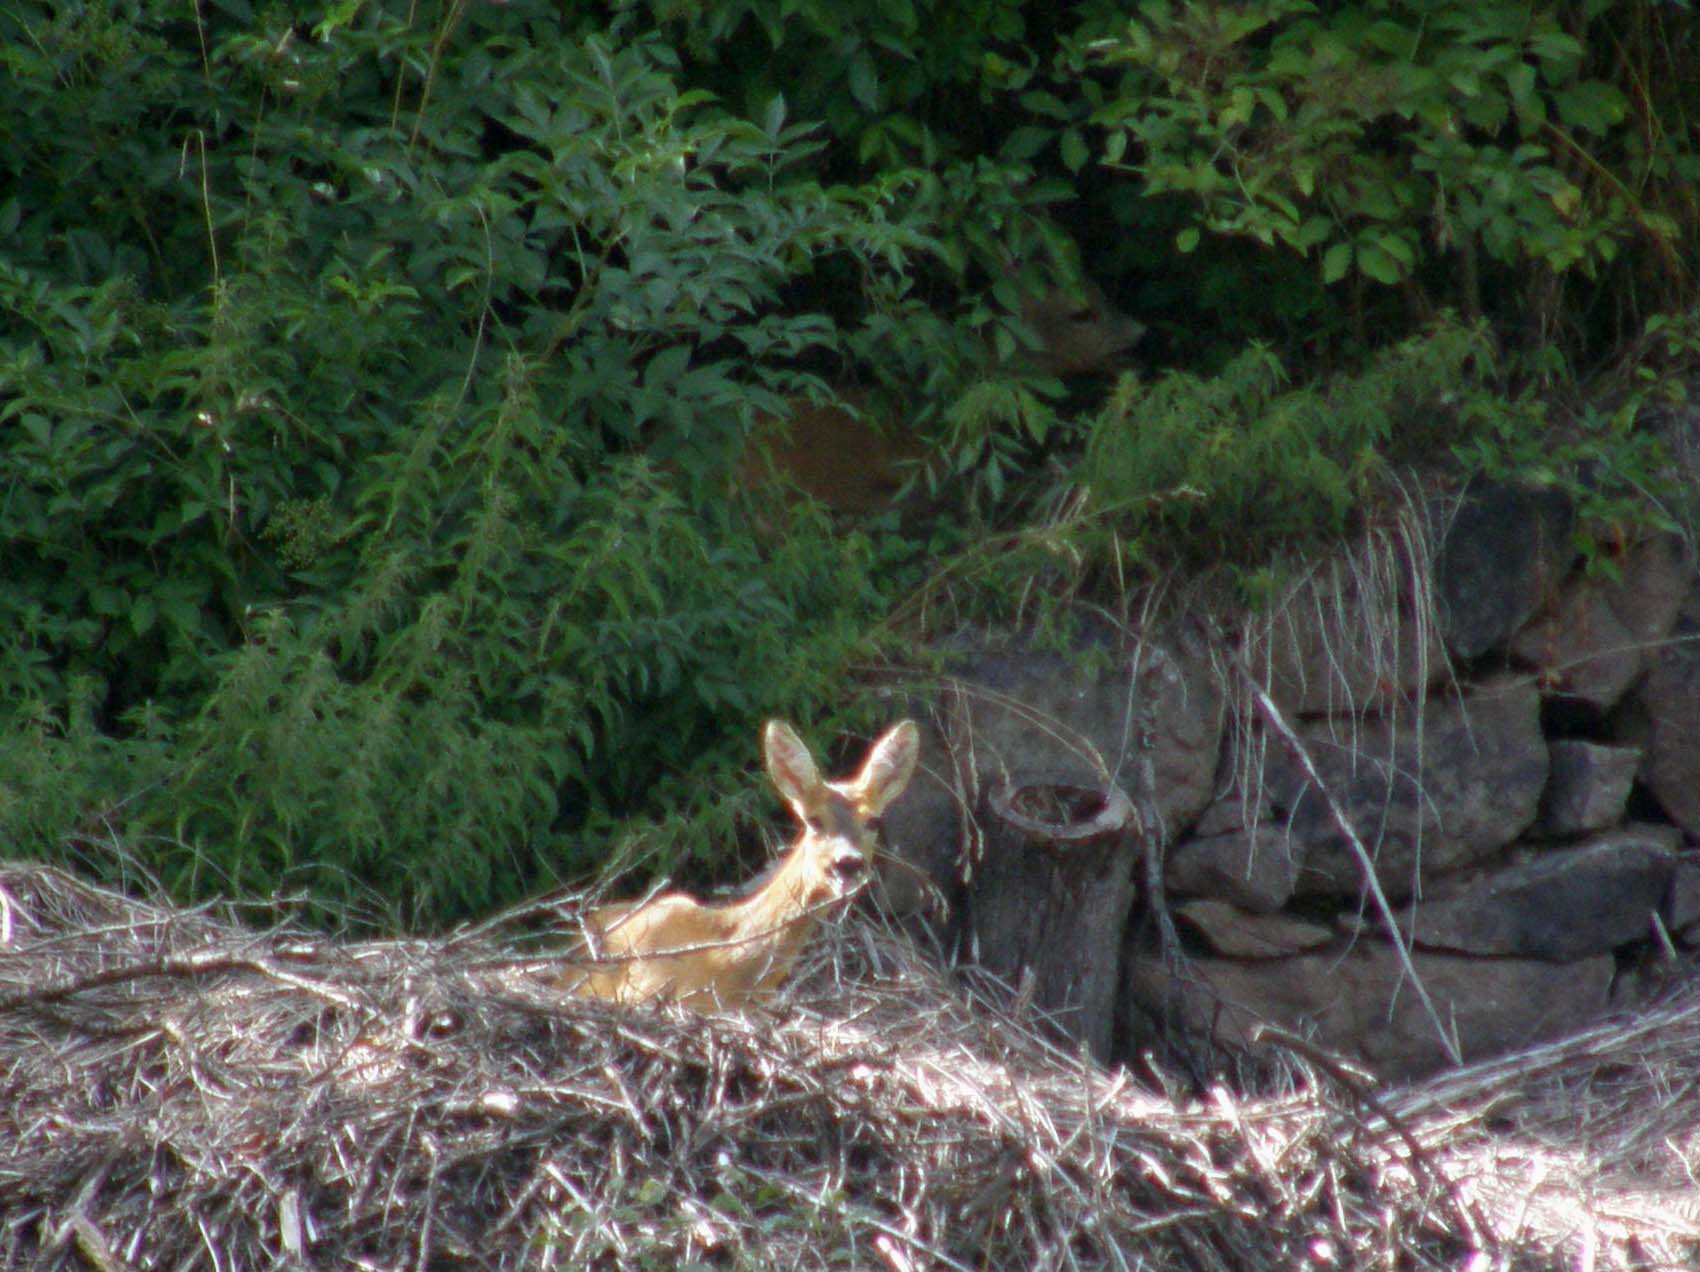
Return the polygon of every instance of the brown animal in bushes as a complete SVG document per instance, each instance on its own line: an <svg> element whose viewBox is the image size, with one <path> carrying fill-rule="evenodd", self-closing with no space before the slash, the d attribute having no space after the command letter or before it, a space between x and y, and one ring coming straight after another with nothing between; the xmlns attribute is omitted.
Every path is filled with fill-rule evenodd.
<svg viewBox="0 0 1700 1272"><path fill-rule="evenodd" d="M855 518L877 514L895 506L899 493L936 455L932 447L897 418L883 416L865 388L839 386L841 405L793 399L785 413L759 417L737 469L737 482L746 489L759 489L773 482L796 489L826 505L834 513ZM1058 288L1025 297L1020 312L1037 345L1021 351L1017 360L1040 374L1060 377L1113 374L1128 367L1130 351L1144 333L1145 327L1115 308L1103 291L1089 282L1073 292Z"/></svg>

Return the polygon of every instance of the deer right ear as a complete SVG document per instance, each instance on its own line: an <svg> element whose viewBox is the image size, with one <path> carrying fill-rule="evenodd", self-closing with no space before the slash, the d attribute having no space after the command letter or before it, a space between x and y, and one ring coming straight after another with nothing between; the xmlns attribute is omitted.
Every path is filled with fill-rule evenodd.
<svg viewBox="0 0 1700 1272"><path fill-rule="evenodd" d="M764 752L767 771L777 790L801 815L813 794L822 784L818 769L808 747L786 722L775 719L767 722L764 731Z"/></svg>
<svg viewBox="0 0 1700 1272"><path fill-rule="evenodd" d="M917 765L920 746L919 729L912 720L904 720L887 730L871 747L862 767L852 784L852 796L866 818L878 817L906 788Z"/></svg>

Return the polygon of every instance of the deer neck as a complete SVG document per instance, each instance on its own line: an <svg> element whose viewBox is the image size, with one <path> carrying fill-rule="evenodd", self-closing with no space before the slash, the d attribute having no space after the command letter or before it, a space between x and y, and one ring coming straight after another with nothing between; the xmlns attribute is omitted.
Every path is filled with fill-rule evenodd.
<svg viewBox="0 0 1700 1272"><path fill-rule="evenodd" d="M747 941L770 950L792 951L801 947L818 924L819 912L809 902L810 892L803 842L799 840L791 847L762 888L727 907L731 939Z"/></svg>

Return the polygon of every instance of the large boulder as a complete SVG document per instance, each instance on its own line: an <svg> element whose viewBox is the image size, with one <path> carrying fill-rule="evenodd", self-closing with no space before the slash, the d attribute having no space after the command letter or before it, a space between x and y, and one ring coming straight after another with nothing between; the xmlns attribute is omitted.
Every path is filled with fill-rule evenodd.
<svg viewBox="0 0 1700 1272"><path fill-rule="evenodd" d="M1578 846L1542 851L1412 905L1399 917L1398 928L1421 948L1482 955L1513 955L1566 963L1649 937L1676 868L1680 834L1672 827L1639 825L1603 833Z"/></svg>
<svg viewBox="0 0 1700 1272"><path fill-rule="evenodd" d="M1650 654L1647 673L1617 717L1620 732L1629 741L1641 743L1644 754L1639 777L1665 813L1690 834L1700 835L1700 588L1690 588L1669 639Z"/></svg>
<svg viewBox="0 0 1700 1272"><path fill-rule="evenodd" d="M1650 653L1669 635L1693 579L1694 561L1682 540L1672 534L1641 542L1626 555L1616 579L1577 578L1567 582L1553 603L1514 636L1510 647L1514 656L1539 669L1542 685L1550 692L1602 712L1611 709L1646 668Z"/></svg>
<svg viewBox="0 0 1700 1272"><path fill-rule="evenodd" d="M1332 928L1289 915L1249 912L1222 901L1201 898L1180 903L1173 909L1179 924L1216 954L1235 958L1262 959L1291 956L1329 944L1337 935Z"/></svg>
<svg viewBox="0 0 1700 1272"><path fill-rule="evenodd" d="M1538 692L1525 678L1506 678L1480 686L1464 697L1430 698L1419 721L1414 712L1348 725L1307 727L1303 739L1322 781L1374 858L1378 878L1389 895L1401 899L1416 893L1419 883L1481 862L1518 837L1534 821L1548 774L1548 752L1540 730ZM1308 771L1290 757L1281 757L1266 777L1272 805L1286 812L1287 829L1302 843L1297 888L1301 894L1356 895L1364 886L1359 861Z"/></svg>
<svg viewBox="0 0 1700 1272"><path fill-rule="evenodd" d="M1387 1081L1411 1080L1445 1066L1451 1059L1438 1029L1450 1030L1465 1062L1484 1058L1571 1032L1606 1009L1616 964L1610 953L1567 964L1516 958L1480 958L1416 951L1412 962L1437 1011L1439 1027L1422 1005L1395 950L1379 941L1361 940L1346 947L1325 949L1285 958L1252 960L1205 958L1188 962L1178 978L1158 959L1133 961L1126 979L1124 1006L1140 1018L1174 1019L1175 1009L1191 1028L1231 1051L1249 1048L1255 1026L1269 1022L1360 1062Z"/></svg>
<svg viewBox="0 0 1700 1272"><path fill-rule="evenodd" d="M1642 757L1640 748L1608 745L1573 739L1556 739L1549 745L1550 777L1541 801L1537 830L1543 835L1565 837L1596 831L1619 822L1624 815L1631 786Z"/></svg>
<svg viewBox="0 0 1700 1272"><path fill-rule="evenodd" d="M1165 859L1164 886L1172 895L1217 898L1253 912L1268 913L1281 909L1293 896L1299 874L1298 842L1282 828L1267 824L1211 836L1188 838L1169 849Z"/></svg>
<svg viewBox="0 0 1700 1272"><path fill-rule="evenodd" d="M1662 916L1670 932L1691 948L1700 940L1700 859L1688 854L1678 861Z"/></svg>
<svg viewBox="0 0 1700 1272"><path fill-rule="evenodd" d="M1481 480L1472 484L1441 518L1440 545L1436 555L1434 585L1448 649L1459 659L1473 659L1502 644L1552 596L1575 557L1572 535L1575 512L1569 500L1559 492Z"/></svg>
<svg viewBox="0 0 1700 1272"><path fill-rule="evenodd" d="M1696 559L1693 547L1679 535L1665 534L1644 541L1631 549L1623 565L1620 580L1606 588L1607 601L1614 613L1647 652L1669 635L1695 580Z"/></svg>
<svg viewBox="0 0 1700 1272"><path fill-rule="evenodd" d="M1382 708L1395 699L1420 695L1447 677L1448 664L1436 616L1425 595L1413 595L1410 559L1425 551L1420 543L1406 541L1396 528L1383 534L1368 534L1347 549L1316 564L1262 619L1248 627L1242 656L1284 711L1301 715L1354 713ZM1405 533L1417 535L1417 527L1406 527Z"/></svg>

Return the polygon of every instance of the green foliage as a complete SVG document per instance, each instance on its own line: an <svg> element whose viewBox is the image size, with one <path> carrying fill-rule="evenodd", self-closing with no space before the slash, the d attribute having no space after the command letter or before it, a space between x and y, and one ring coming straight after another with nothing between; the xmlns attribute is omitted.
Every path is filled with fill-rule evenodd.
<svg viewBox="0 0 1700 1272"><path fill-rule="evenodd" d="M1689 9L1639 0L1613 4L1378 1L1368 5L1318 7L1307 0L1268 0L1248 6L1182 5L1146 0L1131 21L1107 9L1076 36L1071 64L1082 74L1116 76L1087 87L1106 165L1141 177L1144 194L1182 198L1198 210L1173 239L1182 254L1199 249L1202 230L1284 248L1315 263L1322 284L1419 284L1433 309L1449 304L1473 316L1488 310L1498 291L1535 310L1547 331L1561 324L1565 287L1591 282L1572 307L1635 281L1648 309L1685 300L1693 283L1685 264L1700 241L1700 218L1691 193L1700 168L1690 125L1700 107L1700 83L1688 72L1694 23Z"/></svg>
<svg viewBox="0 0 1700 1272"><path fill-rule="evenodd" d="M659 810L691 810L751 759L760 716L839 705L844 668L880 598L862 540L833 538L820 519L765 510L775 541L758 542L726 488L751 412L775 405L799 356L837 343L830 318L784 310L779 288L822 254L878 255L888 276L928 234L862 190L825 191L796 166L815 143L775 105L753 124L675 86L676 56L654 39L587 37L539 6L476 6L424 27L383 6L337 12L308 33L278 14L213 7L189 24L178 6L15 6L0 17L7 145L0 254L0 540L9 544L0 699L16 705L0 814L13 850L42 852L117 801L144 860L175 886L261 890L290 879L332 899L383 885L406 917L464 915L601 856L617 819L663 788Z"/></svg>
<svg viewBox="0 0 1700 1272"><path fill-rule="evenodd" d="M1252 6L1051 6L996 0L927 7L881 0L728 0L612 6L359 4L303 18L278 6L19 2L0 11L0 730L0 832L16 852L48 852L79 833L118 836L181 892L302 884L326 902L387 888L399 919L458 917L602 860L633 823L666 863L731 839L764 797L747 776L762 715L866 723L846 682L904 591L930 597L937 553L971 547L956 577L1075 587L1093 568L1073 529L1106 527L1143 560L1255 558L1258 543L1330 532L1405 454L1441 444L1478 471L1614 472L1599 520L1650 478L1656 455L1616 416L1544 438L1545 418L1467 395L1490 363L1473 327L1398 345L1416 318L1450 301L1468 313L1520 305L1540 334L1692 303L1695 78L1678 73L1689 10L1651 4L1469 8L1454 0L1318 9L1295 0ZM952 515L918 533L894 514L862 535L734 483L753 422L857 378L902 390L905 420L934 445ZM1069 422L1071 386L1022 368L1038 340L1023 300L1078 278L1081 252L1127 309L1136 287L1188 366L1124 388L1088 427ZM1036 459L1064 465L1082 445L1091 497L1041 509L1038 529L986 537L1030 509ZM1355 375L1290 388L1286 372L1346 346L1396 345Z"/></svg>
<svg viewBox="0 0 1700 1272"><path fill-rule="evenodd" d="M931 259L913 276L904 269L854 284L872 312L860 330L847 334L846 347L861 366L927 402L950 401L976 381L988 359L1017 373L1035 338L1022 316L1023 299L1081 283L1080 249L1061 221L1080 197L1074 181L1043 154L1052 141L1051 120L1068 109L1055 95L1037 90L1041 66L1051 60L1066 13L1032 0L960 0L939 6L872 0L650 0L643 7L686 54L681 76L755 116L780 100L798 117L821 121L825 140L817 161L822 176L876 192L880 215L899 214L932 227L924 250ZM830 291L843 275L824 272L815 284Z"/></svg>
<svg viewBox="0 0 1700 1272"><path fill-rule="evenodd" d="M1277 560L1347 532L1350 518L1374 518L1395 493L1401 468L1415 466L1461 480L1477 476L1560 489L1578 509L1578 549L1605 566L1602 550L1649 531L1676 529L1674 470L1658 432L1648 426L1646 406L1667 396L1670 380L1650 379L1608 411L1585 405L1569 419L1539 384L1511 393L1484 326L1444 322L1429 333L1384 350L1353 372L1291 388L1281 363L1267 348L1251 348L1215 377L1173 371L1149 385L1127 379L1095 424L1076 479L1089 494L1089 509L1074 537L1079 551L1100 561L1110 556L1115 569L1229 566L1245 600L1255 603L1267 590L1266 570ZM1649 339L1666 339L1679 351L1691 326L1671 318L1650 323Z"/></svg>
<svg viewBox="0 0 1700 1272"><path fill-rule="evenodd" d="M720 0L711 3L650 0L644 7L673 33L694 65L693 75L713 90L752 114L776 93L783 93L803 117L821 120L838 144L832 161L843 166L849 160L889 170L995 148L975 133L988 126L987 111L1014 68L1008 60L1049 18L1046 8L1015 0L964 0L941 6L884 0Z"/></svg>
<svg viewBox="0 0 1700 1272"><path fill-rule="evenodd" d="M1290 389L1280 362L1269 349L1254 346L1216 377L1174 371L1147 385L1128 378L1094 426L1079 476L1100 514L1159 557L1203 563L1258 563L1275 547L1341 533L1347 516L1375 492L1392 459L1435 449L1455 428L1448 405L1468 386L1484 381L1493 365L1483 329L1450 324L1377 355L1360 372Z"/></svg>
<svg viewBox="0 0 1700 1272"><path fill-rule="evenodd" d="M949 244L951 266L995 275L1011 264L1049 275L1057 258L1045 226L1073 230L1093 275L1142 318L1161 319L1178 358L1219 366L1233 350L1259 337L1314 366L1403 338L1446 309L1516 321L1537 336L1595 348L1625 339L1649 312L1689 303L1700 224L1693 131L1700 91L1688 65L1694 38L1692 9L1649 1L1466 4L1459 0L1381 0L1357 7L1274 0L1251 4L1099 3L1070 7L982 0L929 8L867 0L839 3L748 0L685 4L653 2L647 8L689 50L684 75L754 109L778 92L803 116L827 121L823 166L835 175L883 172L965 193Z"/></svg>
<svg viewBox="0 0 1700 1272"><path fill-rule="evenodd" d="M1687 378L1700 363L1700 309L1691 309L1683 312L1654 314L1646 324L1642 339L1629 352L1636 378L1648 399L1655 401L1684 402L1688 400Z"/></svg>
<svg viewBox="0 0 1700 1272"><path fill-rule="evenodd" d="M1460 405L1461 436L1451 446L1452 455L1469 473L1545 486L1564 492L1577 511L1577 546L1590 568L1610 573L1616 568L1611 553L1644 533L1673 531L1696 524L1695 492L1683 489L1680 469L1667 450L1666 432L1655 426L1662 406L1687 401L1686 381L1700 355L1700 314L1654 314L1636 349L1634 375L1623 390L1607 395L1598 391L1571 411L1561 411L1537 385L1515 395L1481 393L1465 396Z"/></svg>
<svg viewBox="0 0 1700 1272"><path fill-rule="evenodd" d="M1679 527L1668 508L1675 478L1669 455L1658 435L1640 425L1640 399L1630 399L1614 411L1585 408L1579 418L1560 428L1553 424L1548 406L1531 395L1512 400L1482 397L1468 403L1464 414L1470 436L1453 447L1456 458L1469 472L1557 489L1568 496L1578 512L1577 545L1591 568L1611 569L1602 548L1614 547L1647 531L1672 531Z"/></svg>

